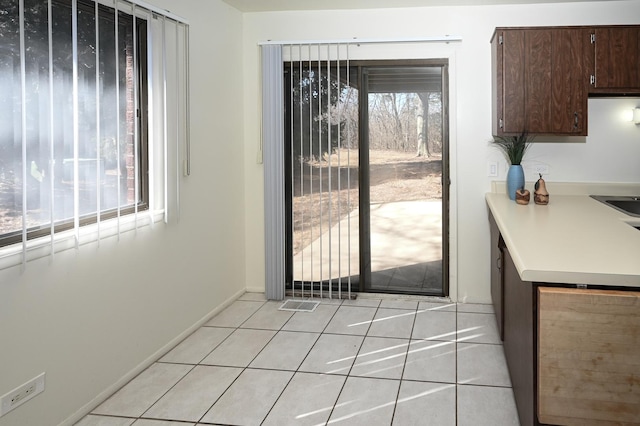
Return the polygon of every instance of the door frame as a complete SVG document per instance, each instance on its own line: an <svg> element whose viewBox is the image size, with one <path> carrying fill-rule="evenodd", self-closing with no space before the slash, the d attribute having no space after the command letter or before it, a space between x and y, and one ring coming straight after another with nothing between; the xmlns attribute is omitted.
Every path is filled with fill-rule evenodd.
<svg viewBox="0 0 640 426"><path fill-rule="evenodd" d="M450 211L449 205L451 180L450 175L450 170L449 93L449 58L438 58L436 59L365 61L353 63L358 68L359 106L359 142L358 146L359 156L359 219L360 223L359 234L360 268L359 292L365 292L370 291L371 280L371 246L370 223L370 194L369 143L369 120L368 107L363 109L362 105L368 105L368 97L369 93L366 75L366 68L386 66L395 67L429 66L442 68L442 125L443 129L442 174L442 208L441 212L442 220L442 297L450 297L450 262L449 255L450 243L449 239ZM404 293L397 291L392 291L388 293L399 294ZM379 288L375 292L382 292Z"/></svg>
<svg viewBox="0 0 640 426"><path fill-rule="evenodd" d="M362 68L379 66L438 66L442 67L443 139L442 166L442 297L451 298L451 261L450 256L452 225L450 208L451 176L450 92L450 61L455 58L444 56L440 58L420 59L375 60L352 60L348 67L358 69L357 78L358 95L360 105L368 105L368 90L363 90L365 83ZM353 291L366 292L371 279L370 208L370 178L368 169L369 153L366 131L368 134L368 108L359 108L359 165L358 170L359 198L359 258L359 276L351 280L355 287ZM292 234L286 231L285 276L285 283L295 285L293 280L292 247ZM285 148L285 194L291 194L289 183L292 171L287 165L291 164L291 153ZM291 229L292 208L286 207L285 216L286 229ZM289 101L290 91L284 90L285 103ZM313 283L320 291L326 282ZM289 126L284 126L286 136ZM396 290L393 294L403 294ZM285 136L285 142L291 138ZM455 294L452 300L456 300Z"/></svg>

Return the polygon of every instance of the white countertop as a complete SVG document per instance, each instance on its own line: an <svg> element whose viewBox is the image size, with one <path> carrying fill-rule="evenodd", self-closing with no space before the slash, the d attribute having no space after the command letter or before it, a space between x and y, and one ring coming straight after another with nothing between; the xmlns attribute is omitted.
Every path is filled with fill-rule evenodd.
<svg viewBox="0 0 640 426"><path fill-rule="evenodd" d="M535 205L532 193L529 205L519 205L508 197L501 184L493 185L493 192L486 194L486 200L522 280L527 281L640 287L640 231L633 228L630 224L640 225L640 218L627 215L584 194L592 193L596 195L640 195L640 185L625 185L617 188L600 185L575 189L573 184L565 187L547 181L547 188L550 193L549 205ZM566 195L569 191L581 195ZM557 190L554 194L554 185Z"/></svg>

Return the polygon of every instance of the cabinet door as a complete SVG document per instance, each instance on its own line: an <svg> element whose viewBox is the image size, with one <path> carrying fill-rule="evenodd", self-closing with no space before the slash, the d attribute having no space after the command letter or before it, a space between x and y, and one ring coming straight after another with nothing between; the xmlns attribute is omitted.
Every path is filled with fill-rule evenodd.
<svg viewBox="0 0 640 426"><path fill-rule="evenodd" d="M506 30L498 32L494 40L496 83L494 95L497 101L496 116L494 126L494 134L514 134L521 133L526 126L525 119L525 32L517 30Z"/></svg>
<svg viewBox="0 0 640 426"><path fill-rule="evenodd" d="M573 135L587 135L586 117L587 103L587 75L584 59L587 35L586 30L579 28L530 28L528 29L502 29L497 31L493 41L494 83L494 134L499 135L519 134L525 131L531 134Z"/></svg>
<svg viewBox="0 0 640 426"><path fill-rule="evenodd" d="M491 296L499 332L501 340L504 340L504 314L503 283L504 257L503 259L504 242L501 236L493 215L490 214L490 222L491 244L490 256L491 268Z"/></svg>
<svg viewBox="0 0 640 426"><path fill-rule="evenodd" d="M591 31L592 37L594 64L593 77L591 87L591 91L595 93L640 93L640 26L597 27Z"/></svg>
<svg viewBox="0 0 640 426"><path fill-rule="evenodd" d="M551 101L549 115L549 126L553 134L587 135L587 109L588 95L587 90L588 72L586 68L584 59L587 54L588 44L588 37L586 29L576 28L564 28L551 30L551 85L549 94Z"/></svg>
<svg viewBox="0 0 640 426"><path fill-rule="evenodd" d="M623 425L640 424L640 292L624 291L540 287L538 299L539 309L538 332L538 420L544 424L566 424L595 425L614 424Z"/></svg>

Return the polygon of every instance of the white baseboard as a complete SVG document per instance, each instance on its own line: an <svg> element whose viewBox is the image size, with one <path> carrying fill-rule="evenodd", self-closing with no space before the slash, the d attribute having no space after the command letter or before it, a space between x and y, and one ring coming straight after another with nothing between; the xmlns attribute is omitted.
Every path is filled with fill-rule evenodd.
<svg viewBox="0 0 640 426"><path fill-rule="evenodd" d="M161 348L98 395L82 407L72 415L59 424L59 426L72 426L92 411L130 381L158 360L183 340L223 310L248 291L253 291L242 289L203 317L190 327ZM260 291L264 292L264 288Z"/></svg>

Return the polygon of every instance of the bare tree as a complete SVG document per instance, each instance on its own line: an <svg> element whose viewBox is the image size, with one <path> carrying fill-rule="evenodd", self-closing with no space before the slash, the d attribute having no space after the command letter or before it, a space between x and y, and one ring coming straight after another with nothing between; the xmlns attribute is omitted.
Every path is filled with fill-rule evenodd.
<svg viewBox="0 0 640 426"><path fill-rule="evenodd" d="M416 156L428 158L438 154L442 151L442 117L441 94L434 92L413 93L373 93L369 95L368 104L369 126L368 130L369 138L369 148L374 149L392 150L406 152L414 152ZM342 141L348 142L349 147L357 147L358 115L357 102L354 95L356 91L352 89L352 93L345 92L341 98L339 108L342 119L335 122L341 122ZM350 135L346 136L347 122Z"/></svg>
<svg viewBox="0 0 640 426"><path fill-rule="evenodd" d="M429 102L429 97L427 93L417 93L420 102L418 104L418 111L416 115L417 145L417 151L416 156L430 157L431 155L428 145Z"/></svg>
<svg viewBox="0 0 640 426"><path fill-rule="evenodd" d="M398 101L396 93L391 93L387 99L390 101L391 107L392 117L394 121L395 125L395 131L394 137L395 135L394 141L397 149L400 141L402 141L404 133L403 130L402 121L401 121L397 103Z"/></svg>

